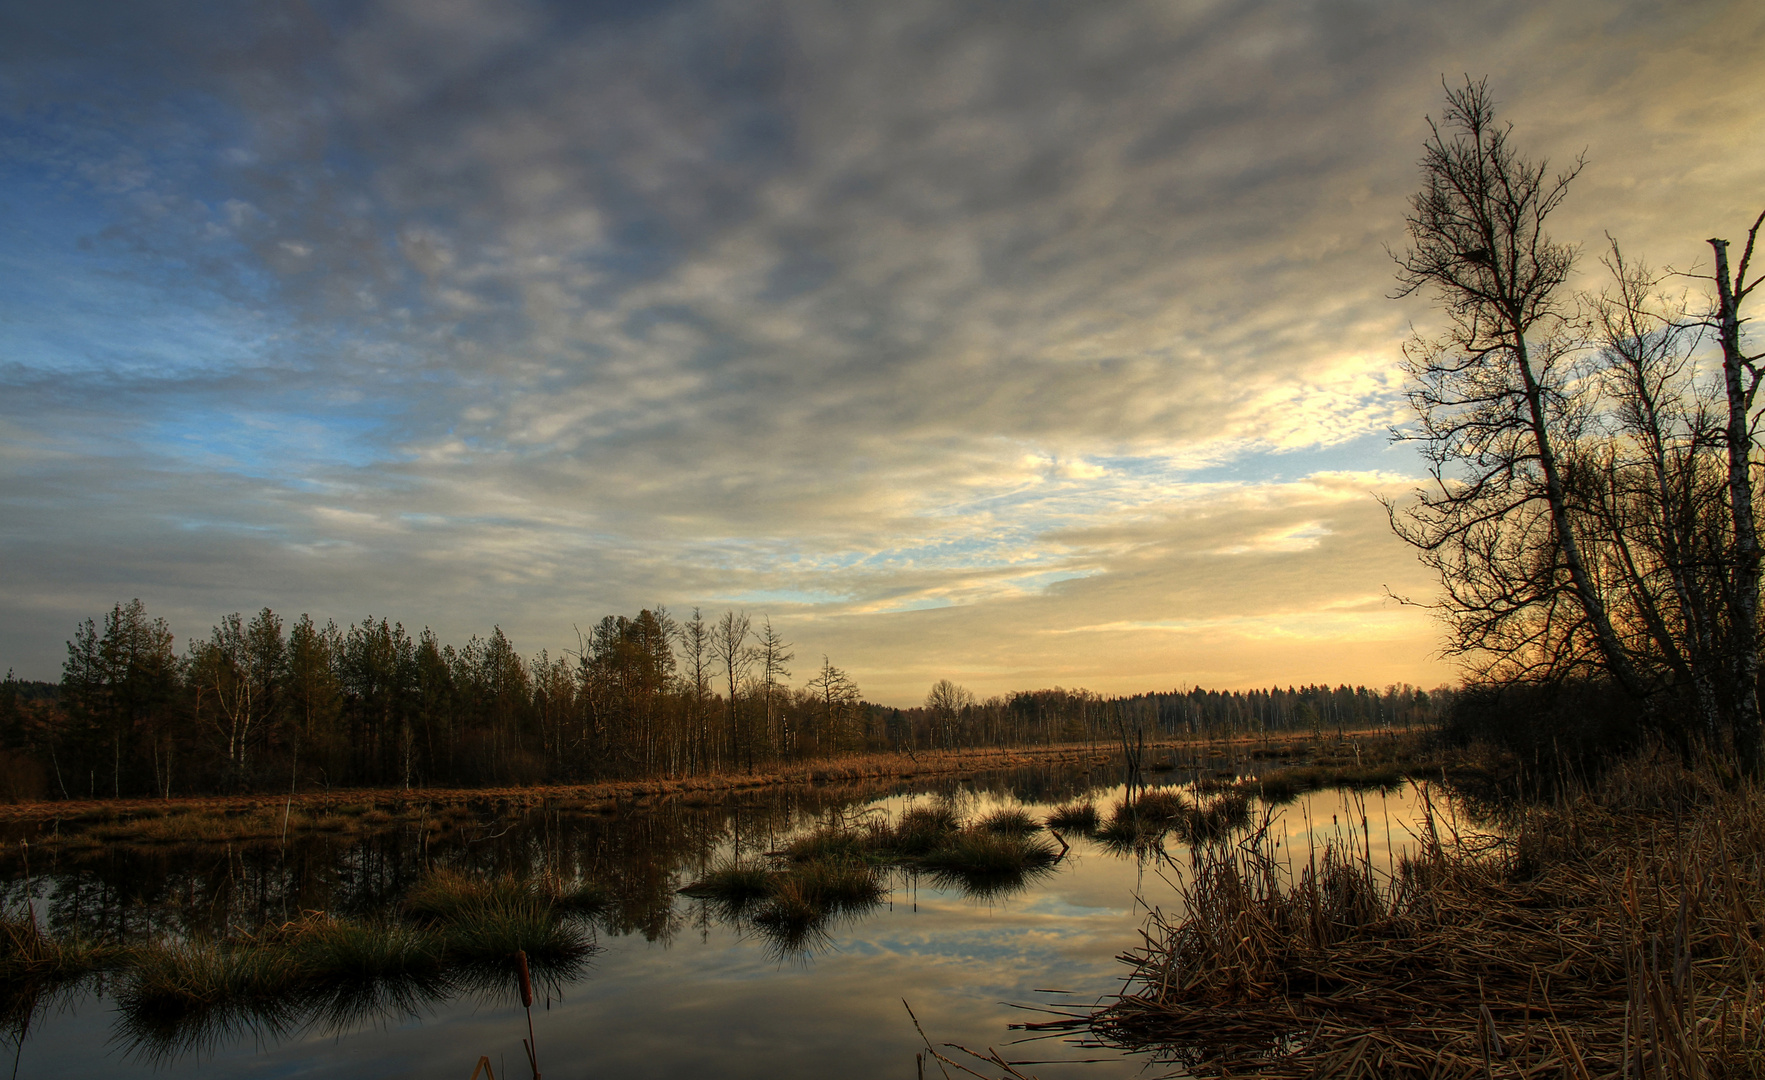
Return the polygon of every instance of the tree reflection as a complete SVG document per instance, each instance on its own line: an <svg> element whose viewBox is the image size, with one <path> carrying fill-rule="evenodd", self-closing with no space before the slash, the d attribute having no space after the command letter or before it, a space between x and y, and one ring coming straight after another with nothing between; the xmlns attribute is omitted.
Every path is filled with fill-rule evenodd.
<svg viewBox="0 0 1765 1080"><path fill-rule="evenodd" d="M723 924L760 943L775 962L812 958L887 902L892 886L923 881L970 898L994 903L1031 886L1050 866L895 868L767 857L823 825L850 822L849 809L906 790L881 782L840 787L759 789L707 806L664 800L611 813L481 806L442 808L367 831L299 834L281 842L63 844L27 880L22 865L0 846L0 910L35 905L50 940L103 943L103 962L55 981L1 978L0 1021L16 1053L48 1010L113 995L118 1007L112 1043L129 1057L159 1066L213 1053L246 1038L267 1044L314 1035L331 1036L428 1017L446 1003L468 997L499 1008L518 1002L512 952L524 947L540 991L557 997L589 977L598 937L632 935L664 944L691 920ZM486 884L489 896L543 895L556 936L549 948L511 919L480 921L470 934L413 899L445 874ZM1083 774L1037 771L933 784L943 802L1026 788L1046 801L1088 796L1095 789ZM680 889L722 865L763 866L781 873L747 896L699 896L697 905L681 902ZM969 841L1006 844L995 835L964 832ZM469 890L453 897L468 907L479 902Z"/></svg>

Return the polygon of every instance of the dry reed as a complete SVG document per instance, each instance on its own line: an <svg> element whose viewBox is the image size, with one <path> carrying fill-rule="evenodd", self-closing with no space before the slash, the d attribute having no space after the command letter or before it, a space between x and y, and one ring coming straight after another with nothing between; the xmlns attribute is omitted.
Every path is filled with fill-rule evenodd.
<svg viewBox="0 0 1765 1080"><path fill-rule="evenodd" d="M1154 1050L1198 1075L1342 1078L1407 1077L1719 1078L1760 1075L1765 1068L1765 923L1765 806L1759 786L1706 759L1690 770L1659 754L1615 766L1597 785L1563 793L1553 805L1507 805L1497 833L1464 833L1437 812L1426 788L1418 788L1428 808L1416 853L1385 874L1377 869L1365 835L1344 834L1290 872L1277 862L1266 824L1240 844L1200 847L1183 879L1181 915L1155 914L1141 946L1122 957L1135 968L1131 985L1114 1004L1084 1021L1096 1034L1117 1045Z"/></svg>

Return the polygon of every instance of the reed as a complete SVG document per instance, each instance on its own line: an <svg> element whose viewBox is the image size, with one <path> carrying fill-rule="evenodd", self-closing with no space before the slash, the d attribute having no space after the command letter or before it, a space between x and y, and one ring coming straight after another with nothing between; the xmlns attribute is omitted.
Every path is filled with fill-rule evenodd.
<svg viewBox="0 0 1765 1080"><path fill-rule="evenodd" d="M1183 883L1181 915L1154 914L1144 947L1128 955L1134 979L1120 997L1085 1023L1108 1042L1156 1051L1196 1075L1460 1078L1514 1076L1717 1078L1760 1075L1765 1069L1765 922L1765 791L1710 758L1688 767L1657 753L1613 767L1597 784L1561 792L1551 804L1502 804L1494 832L1467 831L1421 786L1425 812L1417 850L1385 873L1363 837L1346 832L1291 867L1277 859L1267 818L1240 843L1198 848Z"/></svg>

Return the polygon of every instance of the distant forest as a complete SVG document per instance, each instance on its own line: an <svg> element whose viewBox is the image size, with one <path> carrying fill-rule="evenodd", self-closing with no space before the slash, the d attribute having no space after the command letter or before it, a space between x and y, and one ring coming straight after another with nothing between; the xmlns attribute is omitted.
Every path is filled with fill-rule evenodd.
<svg viewBox="0 0 1765 1080"><path fill-rule="evenodd" d="M1197 689L1114 697L1056 687L979 700L948 680L937 683L922 707L899 709L866 702L850 676L823 657L800 685L791 686L793 649L770 624L737 612L677 619L662 608L603 618L566 654L522 657L499 628L458 648L381 618L340 627L304 616L290 623L267 608L249 619L234 614L179 652L171 628L136 599L76 628L59 685L7 677L0 687L0 801L175 795L365 786L499 786L761 770L781 762L865 752L1119 740L1126 731L1150 738L1439 725L1450 704L1450 690L1309 686L1226 692Z"/></svg>

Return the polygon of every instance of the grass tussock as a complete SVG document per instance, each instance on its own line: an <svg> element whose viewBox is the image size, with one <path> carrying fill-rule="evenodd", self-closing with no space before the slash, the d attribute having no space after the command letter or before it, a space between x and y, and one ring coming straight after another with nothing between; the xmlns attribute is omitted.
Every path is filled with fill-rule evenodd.
<svg viewBox="0 0 1765 1080"><path fill-rule="evenodd" d="M112 958L113 951L84 939L53 936L42 931L33 918L20 914L0 917L0 984L16 986L58 983L77 978L102 967Z"/></svg>
<svg viewBox="0 0 1765 1080"><path fill-rule="evenodd" d="M1098 827L1101 819L1095 804L1089 801L1073 803L1058 807L1049 814L1045 823L1051 829L1086 834L1094 832Z"/></svg>
<svg viewBox="0 0 1765 1080"><path fill-rule="evenodd" d="M828 827L814 831L791 842L785 849L786 858L798 863L837 861L863 861L870 856L875 847L874 835L864 830L857 829Z"/></svg>
<svg viewBox="0 0 1765 1080"><path fill-rule="evenodd" d="M1249 797L1240 791L1226 791L1204 803L1188 805L1174 824L1175 831L1189 845L1202 845L1223 840L1249 823L1251 817Z"/></svg>
<svg viewBox="0 0 1765 1080"><path fill-rule="evenodd" d="M983 815L976 823L976 827L985 831L1003 835L1026 836L1039 831L1043 828L1042 823L1021 807L1002 807Z"/></svg>
<svg viewBox="0 0 1765 1080"><path fill-rule="evenodd" d="M1258 777L1244 779L1235 786L1244 793L1258 796L1270 804L1290 803L1304 793L1329 788L1346 788L1350 790L1391 790L1405 783L1406 770L1394 761L1376 764L1313 764L1272 770Z"/></svg>
<svg viewBox="0 0 1765 1080"><path fill-rule="evenodd" d="M152 1059L210 1047L246 1028L282 1034L306 1023L337 1031L363 1020L409 1016L459 990L513 988L516 952L527 952L535 978L554 986L573 978L593 947L583 926L571 914L598 904L598 889L542 877L523 880L479 877L440 869L413 887L400 919L359 922L319 914L256 934L232 938L152 942L122 951L117 992L124 1036Z"/></svg>
<svg viewBox="0 0 1765 1080"><path fill-rule="evenodd" d="M1129 955L1135 979L1115 1003L1088 1019L1094 1032L1119 1045L1154 1049L1198 1076L1470 1078L1490 1076L1725 1078L1765 1073L1765 855L1765 790L1710 761L1691 770L1657 755L1613 769L1595 786L1564 795L1554 805L1505 805L1498 832L1464 832L1421 788L1427 811L1417 850L1386 874L1362 839L1346 834L1293 866L1277 858L1266 824L1239 843L1197 849L1180 916L1154 916L1145 947Z"/></svg>
<svg viewBox="0 0 1765 1080"><path fill-rule="evenodd" d="M904 811L892 827L878 833L877 845L895 856L907 858L923 855L943 847L961 828L962 822L952 807L942 803L934 803L911 807Z"/></svg>
<svg viewBox="0 0 1765 1080"><path fill-rule="evenodd" d="M680 891L684 895L695 898L720 900L736 908L768 895L772 886L773 875L766 867L731 863L713 869Z"/></svg>
<svg viewBox="0 0 1765 1080"><path fill-rule="evenodd" d="M568 890L551 878L480 877L439 868L408 891L403 908L409 918L444 936L443 950L450 959L463 963L498 964L509 962L517 951L524 952L537 964L567 963L587 955L592 948L581 927L564 918L581 890Z"/></svg>
<svg viewBox="0 0 1765 1080"><path fill-rule="evenodd" d="M781 955L802 952L824 940L829 926L838 918L855 916L881 903L889 891L876 864L851 858L795 860L788 853L775 867L729 864L714 869L680 892L715 905L725 917L757 930Z"/></svg>
<svg viewBox="0 0 1765 1080"><path fill-rule="evenodd" d="M1060 857L1058 850L1043 839L1024 834L999 832L979 825L959 831L945 846L924 856L918 863L941 881L957 883L969 887L1002 879L1020 879L1026 874L1052 867Z"/></svg>
<svg viewBox="0 0 1765 1080"><path fill-rule="evenodd" d="M1113 808L1107 821L1096 830L1095 836L1107 850L1120 854L1142 854L1161 846L1164 838L1174 830L1181 832L1181 825L1195 813L1195 806L1180 792L1170 788L1151 788L1118 802Z"/></svg>

